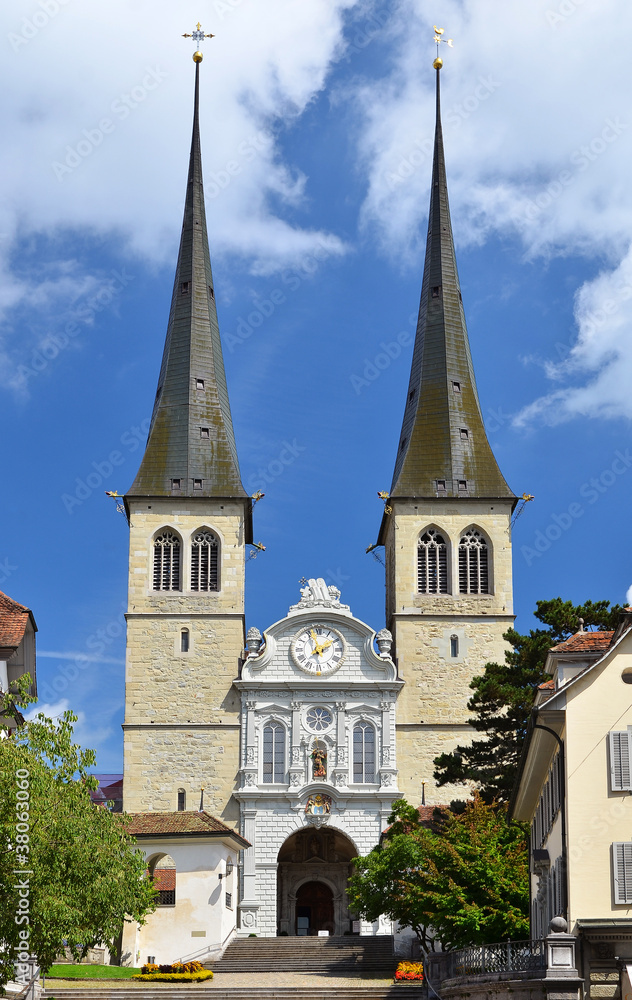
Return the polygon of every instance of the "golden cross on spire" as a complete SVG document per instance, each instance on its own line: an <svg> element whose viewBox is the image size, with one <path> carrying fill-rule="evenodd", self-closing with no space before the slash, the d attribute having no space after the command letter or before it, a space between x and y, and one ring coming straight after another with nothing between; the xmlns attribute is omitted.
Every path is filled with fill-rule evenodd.
<svg viewBox="0 0 632 1000"><path fill-rule="evenodd" d="M200 22L198 22L194 31L190 34L185 33L182 37L191 38L194 42L196 46L196 50L193 56L193 60L197 63L202 61L203 55L199 46L205 40L215 37L213 34L204 32L201 28Z"/></svg>
<svg viewBox="0 0 632 1000"><path fill-rule="evenodd" d="M446 39L442 37L445 30L434 25L434 41L437 47L437 55L432 67L436 69L441 69L443 62L439 55L439 46L442 42L447 44L449 47L453 47L453 39Z"/></svg>

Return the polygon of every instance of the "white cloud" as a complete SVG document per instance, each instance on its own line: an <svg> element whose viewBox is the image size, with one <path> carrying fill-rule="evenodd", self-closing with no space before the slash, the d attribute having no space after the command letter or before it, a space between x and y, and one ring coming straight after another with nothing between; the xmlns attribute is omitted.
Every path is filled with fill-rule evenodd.
<svg viewBox="0 0 632 1000"><path fill-rule="evenodd" d="M77 717L77 722L73 724L74 741L84 748L97 749L105 743L113 733L112 727L105 725L95 725L94 720L87 720L86 713L73 707L67 699L61 699L55 703L38 702L24 714L27 721L33 721L40 713L52 720L60 719L64 712L72 710Z"/></svg>
<svg viewBox="0 0 632 1000"><path fill-rule="evenodd" d="M0 311L12 319L11 311L27 302L33 320L56 309L58 315L103 276L90 274L90 264L71 259L44 276L15 267L16 256L38 249L37 260L63 258L66 235L78 232L94 247L104 238L114 240L120 252L160 264L173 261L180 229L190 139L194 74L191 42L180 37L198 21L199 9L189 2L98 0L86 6L73 0L18 0L0 10L0 33L6 49L0 64L0 84L12 97L1 105L3 204L0 208ZM282 153L279 138L323 87L327 72L341 50L344 12L358 0L313 0L309 4L270 0L265 4L244 0L210 5L205 28L218 36L203 45L205 56L201 69L201 126L208 222L213 252L236 254L257 274L271 273L300 259L324 242L338 256L346 251L337 235L300 223L308 179ZM9 323L0 342L0 376L6 383L12 380L12 349L18 336ZM18 318L20 346L37 344L37 337ZM285 209L293 209L293 222L284 218Z"/></svg>
<svg viewBox="0 0 632 1000"><path fill-rule="evenodd" d="M514 422L517 426L524 426L538 419L550 424L557 424L578 416L604 418L632 418L632 335L632 247L617 267L601 273L593 280L585 283L576 295L575 308L578 335L566 358L557 363L549 362L545 367L547 375L557 383L570 379L583 380L583 384L558 388L532 402L517 415Z"/></svg>
<svg viewBox="0 0 632 1000"><path fill-rule="evenodd" d="M455 40L455 48L442 51L442 117L453 221L457 244L481 243L490 235L519 238L528 258L579 253L604 259L610 267L579 290L576 299L577 340L563 364L547 364L547 374L556 381L555 390L525 408L516 420L520 426L532 420L560 421L581 415L593 417L631 417L632 309L626 290L631 279L632 189L629 183L629 164L632 158L632 117L626 100L632 9L620 0L587 0L561 4L552 0L500 5L493 0L448 0L442 6L441 23ZM365 232L405 265L418 267L425 237L434 123L434 73L430 69L431 53L420 59L420 39L427 36L437 10L426 0L402 0L387 28L396 44L396 57L381 83L359 83L354 91L359 152L368 184L361 215ZM618 25L608 36L607 72L603 72L594 46L606 23Z"/></svg>
<svg viewBox="0 0 632 1000"><path fill-rule="evenodd" d="M124 659L108 657L96 654L88 654L80 652L66 652L46 651L37 649L37 657L52 658L62 660L70 660L84 662L95 662L117 664L124 664Z"/></svg>

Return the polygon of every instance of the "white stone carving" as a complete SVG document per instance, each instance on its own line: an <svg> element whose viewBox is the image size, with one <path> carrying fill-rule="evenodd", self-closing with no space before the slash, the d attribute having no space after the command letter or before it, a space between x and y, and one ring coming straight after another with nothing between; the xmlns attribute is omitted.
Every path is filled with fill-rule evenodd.
<svg viewBox="0 0 632 1000"><path fill-rule="evenodd" d="M263 641L261 633L257 628L253 626L248 630L246 640L246 647L248 651L248 655L254 657L258 655Z"/></svg>
<svg viewBox="0 0 632 1000"><path fill-rule="evenodd" d="M324 578L310 578L307 585L300 589L301 599L298 604L290 606L289 612L294 613L317 607L329 608L348 613L350 609L348 605L340 604L340 590L334 586L327 587Z"/></svg>
<svg viewBox="0 0 632 1000"><path fill-rule="evenodd" d="M392 645L392 633L387 629L383 627L376 635L376 643L381 657L386 658L390 657L390 653Z"/></svg>

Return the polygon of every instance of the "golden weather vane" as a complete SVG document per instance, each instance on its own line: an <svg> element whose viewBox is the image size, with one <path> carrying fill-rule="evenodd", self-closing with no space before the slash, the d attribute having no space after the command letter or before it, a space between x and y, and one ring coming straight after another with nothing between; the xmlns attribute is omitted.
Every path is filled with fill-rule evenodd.
<svg viewBox="0 0 632 1000"><path fill-rule="evenodd" d="M200 49L200 44L205 40L215 37L213 34L204 32L201 28L200 22L198 22L194 31L190 34L185 33L182 37L187 38L191 38L196 46L196 51L194 52L193 59L196 63L202 61L203 55Z"/></svg>
<svg viewBox="0 0 632 1000"><path fill-rule="evenodd" d="M434 39L437 49L437 56L433 63L433 67L436 69L441 69L443 62L439 55L439 46L442 42L446 44L450 47L453 47L453 41L451 38L447 39L443 38L444 29L434 25Z"/></svg>

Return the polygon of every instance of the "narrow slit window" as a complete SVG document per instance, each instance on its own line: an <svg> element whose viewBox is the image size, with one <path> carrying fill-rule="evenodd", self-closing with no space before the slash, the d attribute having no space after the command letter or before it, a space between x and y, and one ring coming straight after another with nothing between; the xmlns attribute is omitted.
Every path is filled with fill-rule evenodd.
<svg viewBox="0 0 632 1000"><path fill-rule="evenodd" d="M437 480L436 483L436 487L438 492L446 492L446 480Z"/></svg>
<svg viewBox="0 0 632 1000"><path fill-rule="evenodd" d="M454 392L460 393L461 391L461 383L458 381L452 381L452 387Z"/></svg>
<svg viewBox="0 0 632 1000"><path fill-rule="evenodd" d="M198 378L196 380L196 390L204 390L205 384L205 383L204 379Z"/></svg>
<svg viewBox="0 0 632 1000"><path fill-rule="evenodd" d="M191 549L191 591L215 591L219 590L218 555L219 546L217 537L211 532L207 530L198 532L193 538Z"/></svg>
<svg viewBox="0 0 632 1000"><path fill-rule="evenodd" d="M177 479L172 479L171 482L171 489L174 490L180 490L181 488L181 481L178 477Z"/></svg>
<svg viewBox="0 0 632 1000"><path fill-rule="evenodd" d="M469 529L461 538L459 546L459 593L476 594L489 594L488 549L488 545L482 534L474 529Z"/></svg>
<svg viewBox="0 0 632 1000"><path fill-rule="evenodd" d="M431 296L434 300L435 299L439 298L441 294L441 286L433 286L431 292Z"/></svg>
<svg viewBox="0 0 632 1000"><path fill-rule="evenodd" d="M167 531L156 537L154 544L153 591L180 591L180 540L174 533Z"/></svg>
<svg viewBox="0 0 632 1000"><path fill-rule="evenodd" d="M450 640L450 654L452 658L458 657L459 653L459 643L458 636L454 635L451 635Z"/></svg>
<svg viewBox="0 0 632 1000"><path fill-rule="evenodd" d="M181 652L185 653L189 652L190 644L190 635L188 629L181 629L181 637L180 648Z"/></svg>
<svg viewBox="0 0 632 1000"><path fill-rule="evenodd" d="M408 398L411 402L415 395L415 391L414 389L409 392L409 396Z"/></svg>
<svg viewBox="0 0 632 1000"><path fill-rule="evenodd" d="M463 440L468 440L469 438L469 433L468 429L464 428L460 428L460 438Z"/></svg>
<svg viewBox="0 0 632 1000"><path fill-rule="evenodd" d="M203 439L209 439L210 437L210 429L207 427L200 427L200 437Z"/></svg>
<svg viewBox="0 0 632 1000"><path fill-rule="evenodd" d="M458 483L458 488L459 492L466 492L467 490L467 481L465 480L459 480Z"/></svg>
<svg viewBox="0 0 632 1000"><path fill-rule="evenodd" d="M421 536L418 545L418 592L427 594L448 593L447 556L447 547L444 537L434 529L430 529Z"/></svg>
<svg viewBox="0 0 632 1000"><path fill-rule="evenodd" d="M189 281L185 281L181 283L181 294L189 294L190 290L190 283Z"/></svg>
<svg viewBox="0 0 632 1000"><path fill-rule="evenodd" d="M212 300L213 299L215 298L214 290L212 286L208 286L209 294Z"/></svg>
<svg viewBox="0 0 632 1000"><path fill-rule="evenodd" d="M194 490L201 491L202 489L202 479L194 479L193 482Z"/></svg>
<svg viewBox="0 0 632 1000"><path fill-rule="evenodd" d="M401 441L400 446L400 450L403 450L405 447L407 440L407 439L405 436Z"/></svg>
<svg viewBox="0 0 632 1000"><path fill-rule="evenodd" d="M177 811L186 811L186 793L184 789L180 788L177 794Z"/></svg>

